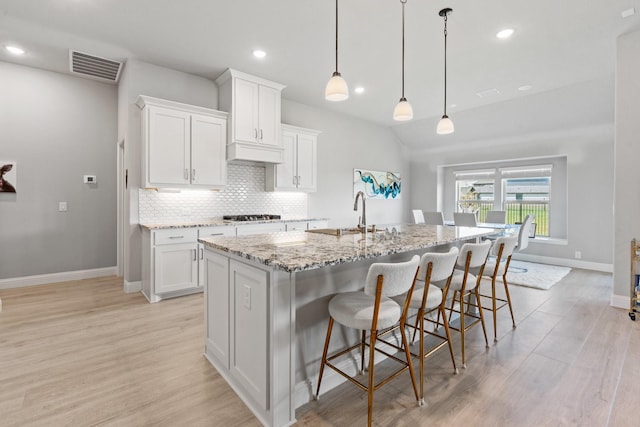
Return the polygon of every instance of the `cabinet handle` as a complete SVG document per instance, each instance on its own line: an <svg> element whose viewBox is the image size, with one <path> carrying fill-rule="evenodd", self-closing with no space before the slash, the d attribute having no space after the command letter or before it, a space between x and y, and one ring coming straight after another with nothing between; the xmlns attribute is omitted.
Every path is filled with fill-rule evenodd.
<svg viewBox="0 0 640 427"><path fill-rule="evenodd" d="M257 141L258 137L258 132L257 128L254 128L254 139L256 139Z"/></svg>
<svg viewBox="0 0 640 427"><path fill-rule="evenodd" d="M194 256L193 261L197 261L197 251L195 248L193 251Z"/></svg>
<svg viewBox="0 0 640 427"><path fill-rule="evenodd" d="M183 234L182 236L169 236L169 239L180 239L184 238Z"/></svg>
<svg viewBox="0 0 640 427"><path fill-rule="evenodd" d="M195 183L196 177L196 170L194 169L192 169L192 181L194 181Z"/></svg>
<svg viewBox="0 0 640 427"><path fill-rule="evenodd" d="M260 129L260 140L263 140L263 131L264 130Z"/></svg>
<svg viewBox="0 0 640 427"><path fill-rule="evenodd" d="M292 180L293 185L297 185L296 179L298 178L295 176L294 177L293 175Z"/></svg>
<svg viewBox="0 0 640 427"><path fill-rule="evenodd" d="M203 260L203 256L204 250L202 247L200 250L200 260Z"/></svg>
<svg viewBox="0 0 640 427"><path fill-rule="evenodd" d="M297 176L297 185L299 186L301 185L301 181L300 176Z"/></svg>
<svg viewBox="0 0 640 427"><path fill-rule="evenodd" d="M188 168L185 168L184 173L184 179L187 180L189 179L189 172Z"/></svg>
<svg viewBox="0 0 640 427"><path fill-rule="evenodd" d="M212 233L209 235L214 236L219 236L224 234L222 233Z"/></svg>

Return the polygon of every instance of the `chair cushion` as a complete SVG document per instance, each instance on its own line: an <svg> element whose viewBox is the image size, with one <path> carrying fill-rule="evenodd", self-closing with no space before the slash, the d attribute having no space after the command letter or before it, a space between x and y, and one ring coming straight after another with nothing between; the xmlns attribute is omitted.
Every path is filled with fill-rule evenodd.
<svg viewBox="0 0 640 427"><path fill-rule="evenodd" d="M356 291L338 294L331 299L329 303L329 312L336 322L348 327L361 330L369 330L371 327L374 313L375 297L367 295L361 291ZM379 330L393 326L399 321L401 314L401 308L399 304L393 300L387 297L382 297L379 310L377 330Z"/></svg>
<svg viewBox="0 0 640 427"><path fill-rule="evenodd" d="M464 271L455 270L451 280L450 289L451 291L460 290L462 289L462 285L464 277ZM467 278L466 286L466 290L474 290L477 284L477 279L475 275L471 273L468 273Z"/></svg>

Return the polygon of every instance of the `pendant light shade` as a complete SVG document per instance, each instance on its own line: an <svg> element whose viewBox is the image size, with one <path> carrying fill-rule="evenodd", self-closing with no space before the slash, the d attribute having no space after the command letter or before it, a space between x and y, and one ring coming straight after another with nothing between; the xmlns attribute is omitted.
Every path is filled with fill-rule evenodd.
<svg viewBox="0 0 640 427"><path fill-rule="evenodd" d="M440 134L449 134L454 132L454 125L452 121L448 116L444 115L438 123L437 128L437 133Z"/></svg>
<svg viewBox="0 0 640 427"><path fill-rule="evenodd" d="M402 7L402 95L393 112L393 119L397 121L407 121L413 119L413 110L406 98L404 92L405 82L404 84L405 76L405 8L406 0L400 0Z"/></svg>
<svg viewBox="0 0 640 427"><path fill-rule="evenodd" d="M400 100L394 109L393 114L393 119L397 121L407 121L413 119L413 110L410 104L405 98L401 98Z"/></svg>
<svg viewBox="0 0 640 427"><path fill-rule="evenodd" d="M444 17L444 113L442 117L437 126L437 134L449 134L454 132L454 125L452 121L448 116L446 111L447 101L447 27L448 15L452 12L452 8L445 8L439 11L439 16Z"/></svg>
<svg viewBox="0 0 640 427"><path fill-rule="evenodd" d="M348 99L349 96L347 84L338 71L338 0L336 0L336 23L335 28L336 32L335 39L335 70L325 89L325 99L331 101L342 101Z"/></svg>
<svg viewBox="0 0 640 427"><path fill-rule="evenodd" d="M333 75L327 84L325 90L325 98L330 101L342 101L348 99L348 87L346 82L341 76L339 72L334 72Z"/></svg>

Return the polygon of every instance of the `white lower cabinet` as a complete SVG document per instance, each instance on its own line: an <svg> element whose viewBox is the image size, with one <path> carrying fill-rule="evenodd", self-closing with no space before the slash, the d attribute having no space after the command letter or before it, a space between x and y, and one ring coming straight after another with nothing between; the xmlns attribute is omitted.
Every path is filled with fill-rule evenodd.
<svg viewBox="0 0 640 427"><path fill-rule="evenodd" d="M221 226L223 227L183 228L153 230L143 229L142 292L151 303L164 299L202 291L205 280L203 271L204 245L198 243L198 236L206 237L210 234L221 235L235 235L235 226Z"/></svg>
<svg viewBox="0 0 640 427"><path fill-rule="evenodd" d="M286 227L284 223L279 222L277 223L269 223L247 224L240 225L236 227L236 232L237 236L256 234L277 232L286 230Z"/></svg>

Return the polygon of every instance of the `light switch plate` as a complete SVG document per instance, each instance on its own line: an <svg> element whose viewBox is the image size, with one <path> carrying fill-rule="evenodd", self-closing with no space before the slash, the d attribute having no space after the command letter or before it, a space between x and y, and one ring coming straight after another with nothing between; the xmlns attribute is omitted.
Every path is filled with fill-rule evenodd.
<svg viewBox="0 0 640 427"><path fill-rule="evenodd" d="M84 175L83 180L84 183L89 184L93 184L97 183L97 179L96 175Z"/></svg>
<svg viewBox="0 0 640 427"><path fill-rule="evenodd" d="M67 210L67 202L59 202L59 209L58 207L59 212L66 212Z"/></svg>

